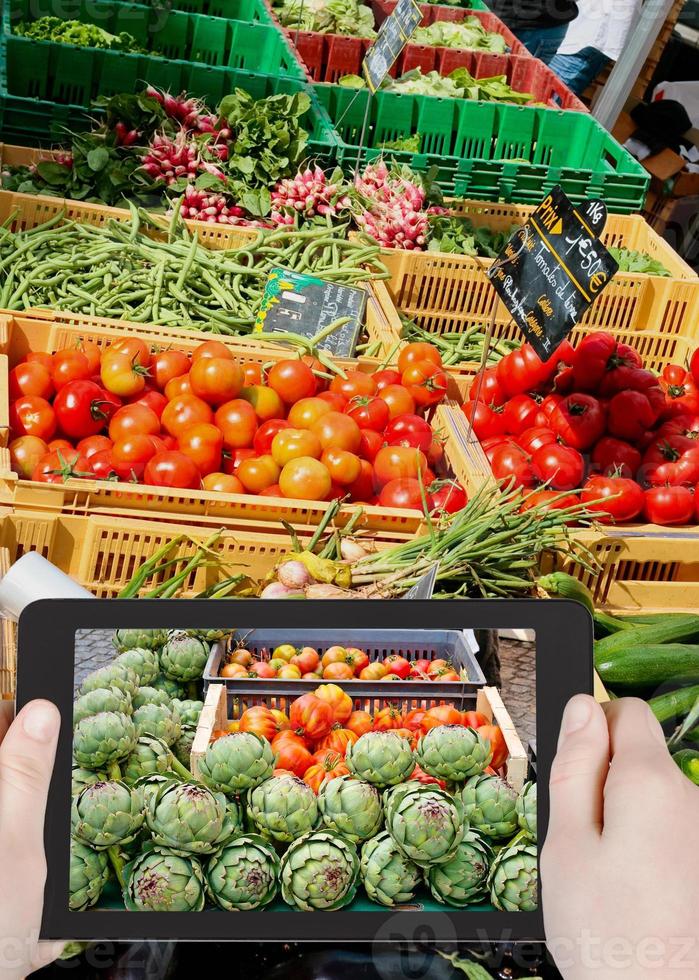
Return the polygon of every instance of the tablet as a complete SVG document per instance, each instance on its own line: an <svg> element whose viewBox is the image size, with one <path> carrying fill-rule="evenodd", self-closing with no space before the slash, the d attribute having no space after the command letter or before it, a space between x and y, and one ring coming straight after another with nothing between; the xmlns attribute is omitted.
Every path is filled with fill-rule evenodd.
<svg viewBox="0 0 699 980"><path fill-rule="evenodd" d="M37 697L57 703L62 722L46 817L45 843L48 869L41 937L49 939L198 939L389 942L544 939L538 891L538 851L546 835L549 773L564 705L573 694L592 692L592 619L578 602L524 599L479 601L44 600L28 605L19 622L17 708ZM531 784L524 751L535 738L538 782ZM501 679L491 655L497 637L501 648ZM475 656L464 634L473 629L481 649Z"/></svg>

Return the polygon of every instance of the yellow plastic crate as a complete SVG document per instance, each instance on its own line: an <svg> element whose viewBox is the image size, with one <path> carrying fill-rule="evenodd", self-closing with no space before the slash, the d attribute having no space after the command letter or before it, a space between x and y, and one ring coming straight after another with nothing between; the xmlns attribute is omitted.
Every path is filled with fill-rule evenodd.
<svg viewBox="0 0 699 980"><path fill-rule="evenodd" d="M223 518L275 524L283 520L296 525L318 525L327 511L328 503L248 495L174 489L105 481L70 480L63 484L47 484L19 479L11 469L8 450L0 447L0 504L9 507L28 507L42 512L80 515L103 514L166 518L196 523L205 520L214 525ZM72 348L81 340L92 340L102 347L125 333L142 337L154 346L175 342L184 351L193 350L206 336L193 331L168 331L166 338L161 328L62 313L30 315L0 311L0 350L13 366L30 351ZM414 534L421 525L422 515L417 511L367 506L363 508L361 527L401 536ZM278 345L260 344L259 339L219 338L242 360L263 364L289 356L289 350ZM349 504L342 508L337 520L341 526L356 512L357 505ZM376 369L376 362L345 362L345 367L356 366L369 374ZM434 422L436 430L442 429L442 406L438 406ZM444 452L448 463L452 460L448 437ZM7 414L7 400L0 407Z"/></svg>
<svg viewBox="0 0 699 980"><path fill-rule="evenodd" d="M573 342L595 330L608 330L622 342L630 344L642 354L648 369L658 370L671 361L682 361L699 339L699 277L639 215L609 215L602 239L606 245L639 250L662 262L671 273L670 278L619 272L586 314L572 335ZM398 309L431 333L458 331L475 325L486 326L495 311L494 337L520 341L522 335L486 278L492 259L440 253L383 250L381 258L392 274L388 286ZM472 224L505 231L515 224L524 224L533 209L529 206L468 201L449 201L453 215L469 218ZM476 364L465 364L454 374L472 377L478 368ZM399 338L386 336L383 342L391 349Z"/></svg>
<svg viewBox="0 0 699 980"><path fill-rule="evenodd" d="M598 524L593 527L573 530L573 538L589 549L599 565L599 572L590 573L572 559L563 562L562 567L582 581L592 592L596 605L610 612L624 612L641 611L645 613L676 611L695 612L699 606L699 526L673 528L649 524L607 525ZM451 464L457 477L472 495L485 483L493 483L494 479L486 456L474 434L467 442L468 422L463 413L456 406L446 406L442 420L452 448ZM553 570L545 564L549 559L545 557L541 567L544 572Z"/></svg>

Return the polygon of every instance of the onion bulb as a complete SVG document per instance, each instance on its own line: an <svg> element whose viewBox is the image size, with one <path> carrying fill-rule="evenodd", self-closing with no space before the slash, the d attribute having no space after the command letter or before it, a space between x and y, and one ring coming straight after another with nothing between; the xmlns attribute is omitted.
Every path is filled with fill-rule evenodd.
<svg viewBox="0 0 699 980"><path fill-rule="evenodd" d="M295 560L291 560L281 564L277 571L279 582L289 589L297 590L302 589L313 581L312 577L303 562Z"/></svg>

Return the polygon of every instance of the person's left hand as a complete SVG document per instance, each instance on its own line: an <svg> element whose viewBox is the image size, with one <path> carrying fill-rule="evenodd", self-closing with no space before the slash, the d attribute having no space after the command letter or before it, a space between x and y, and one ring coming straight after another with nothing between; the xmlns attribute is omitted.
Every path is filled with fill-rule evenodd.
<svg viewBox="0 0 699 980"><path fill-rule="evenodd" d="M33 701L26 705L12 721L13 703L0 701L0 980L19 980L60 956L64 942L39 942L45 880L47 871L44 850L44 819L47 797L54 761L60 722L59 710L49 701Z"/></svg>

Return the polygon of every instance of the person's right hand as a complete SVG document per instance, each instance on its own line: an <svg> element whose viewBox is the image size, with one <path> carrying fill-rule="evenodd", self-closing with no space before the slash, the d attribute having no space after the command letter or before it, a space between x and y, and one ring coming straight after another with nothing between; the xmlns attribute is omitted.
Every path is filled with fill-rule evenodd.
<svg viewBox="0 0 699 980"><path fill-rule="evenodd" d="M699 977L699 789L685 777L668 754L661 726L643 701L625 698L600 706L590 696L578 695L569 702L563 717L559 745L550 778L550 824L541 857L542 897L547 943L562 976L568 980L685 980Z"/></svg>
<svg viewBox="0 0 699 980"><path fill-rule="evenodd" d="M35 701L26 705L12 722L12 702L0 702L0 980L19 980L59 956L64 944L60 942L39 942L46 868L44 849L44 816L59 730L60 719L58 709L48 701Z"/></svg>

